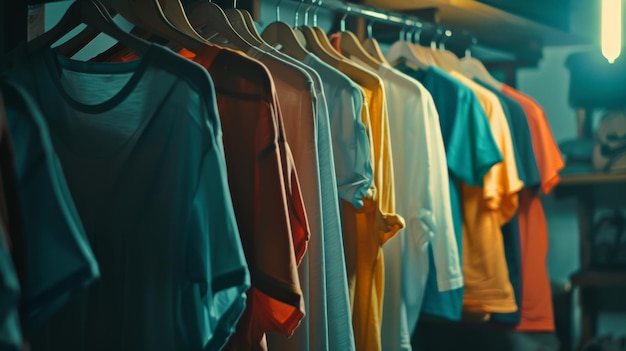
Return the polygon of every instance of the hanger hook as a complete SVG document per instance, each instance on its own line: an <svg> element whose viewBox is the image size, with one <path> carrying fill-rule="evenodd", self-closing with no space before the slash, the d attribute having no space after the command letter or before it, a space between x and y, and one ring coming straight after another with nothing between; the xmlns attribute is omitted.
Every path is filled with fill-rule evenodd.
<svg viewBox="0 0 626 351"><path fill-rule="evenodd" d="M437 50L438 42L438 41L441 36L443 32L441 28L437 27L436 30L436 31L432 39L431 40L430 46L432 50Z"/></svg>
<svg viewBox="0 0 626 351"><path fill-rule="evenodd" d="M452 31L449 29L445 29L444 31L443 29L443 34L439 39L438 43L439 49L444 50L445 50L445 42L446 40L452 37Z"/></svg>
<svg viewBox="0 0 626 351"><path fill-rule="evenodd" d="M406 26L402 26L399 33L399 39L400 41L404 41L406 39L405 35L406 31Z"/></svg>
<svg viewBox="0 0 626 351"><path fill-rule="evenodd" d="M299 18L299 12L301 8L304 3L304 0L301 0L298 6L295 11L294 22L294 27L296 27L298 26Z"/></svg>
<svg viewBox="0 0 626 351"><path fill-rule="evenodd" d="M282 2L282 0L278 0L278 2L276 4L276 21L279 22L280 20L280 5Z"/></svg>
<svg viewBox="0 0 626 351"><path fill-rule="evenodd" d="M419 45L421 44L421 34L423 26L422 23L418 22L416 22L415 26L415 30L413 33L413 35L412 42Z"/></svg>
<svg viewBox="0 0 626 351"><path fill-rule="evenodd" d="M471 52L470 48L475 45L477 45L477 38L474 36L472 36L470 44L468 46L465 51L465 57L467 58L471 58Z"/></svg>
<svg viewBox="0 0 626 351"><path fill-rule="evenodd" d="M366 29L367 31L367 37L369 38L373 38L373 21L368 21Z"/></svg>
<svg viewBox="0 0 626 351"><path fill-rule="evenodd" d="M351 10L351 8L348 4L345 14L342 17L340 21L340 28L341 32L345 32L346 30L346 19Z"/></svg>
<svg viewBox="0 0 626 351"><path fill-rule="evenodd" d="M233 8L236 9L237 7L237 0L233 0Z"/></svg>
<svg viewBox="0 0 626 351"><path fill-rule="evenodd" d="M311 3L306 9L304 13L304 26L308 26L308 24L309 12L316 2L316 0L312 0Z"/></svg>
<svg viewBox="0 0 626 351"><path fill-rule="evenodd" d="M404 38L404 41L411 43L413 42L413 35L415 32L415 27L409 27L409 28L406 32L406 34Z"/></svg>
<svg viewBox="0 0 626 351"><path fill-rule="evenodd" d="M318 5L317 3L316 8L313 15L313 27L317 27L317 23L319 8L320 10L323 0L319 0Z"/></svg>

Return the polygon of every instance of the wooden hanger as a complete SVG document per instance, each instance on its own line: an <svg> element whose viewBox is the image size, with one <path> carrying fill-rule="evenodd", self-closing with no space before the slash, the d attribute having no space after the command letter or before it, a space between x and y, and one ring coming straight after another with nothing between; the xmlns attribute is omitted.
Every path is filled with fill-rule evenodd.
<svg viewBox="0 0 626 351"><path fill-rule="evenodd" d="M257 38L253 34L248 27L241 12L233 8L223 10L229 22L235 31L245 40L252 45L256 47L260 46L263 42Z"/></svg>
<svg viewBox="0 0 626 351"><path fill-rule="evenodd" d="M404 41L411 43L410 48L418 58L425 62L429 65L437 65L437 64L432 54L430 49L425 47L421 45L421 34L423 26L420 22L414 28L414 29L409 31L407 37Z"/></svg>
<svg viewBox="0 0 626 351"><path fill-rule="evenodd" d="M344 55L339 52L334 48L327 35L321 28L317 27L312 27L312 29L314 33L318 39L320 44L324 47L324 49L330 53L339 60L344 60L346 59Z"/></svg>
<svg viewBox="0 0 626 351"><path fill-rule="evenodd" d="M276 4L276 21L267 26L261 35L264 41L269 45L277 48L286 54L298 60L303 60L309 53L303 46L297 37L296 34L290 25L280 21L280 14L279 10L281 1ZM297 22L298 13L302 3L302 1L295 12L295 22Z"/></svg>
<svg viewBox="0 0 626 351"><path fill-rule="evenodd" d="M180 0L158 0L162 10L165 15L166 19L176 28L186 34L204 43L205 39L201 36L200 36L190 24L186 14Z"/></svg>
<svg viewBox="0 0 626 351"><path fill-rule="evenodd" d="M494 78L488 71L481 61L471 57L466 57L460 60L461 72L462 73L471 78L476 78L498 90L502 89L503 84Z"/></svg>
<svg viewBox="0 0 626 351"><path fill-rule="evenodd" d="M205 38L209 41L219 35L228 40L230 44L243 51L248 51L254 46L242 37L233 27L229 21L223 9L216 4L205 0L202 0L188 5L188 17L193 27ZM221 45L222 43L217 43Z"/></svg>
<svg viewBox="0 0 626 351"><path fill-rule="evenodd" d="M58 46L54 47L55 52L63 56L67 57L71 57L75 55L93 40L97 36L102 32L96 28L88 26L75 36L66 41ZM112 9L105 9L108 14L113 18L117 13ZM97 5L104 7L105 6L98 2Z"/></svg>
<svg viewBox="0 0 626 351"><path fill-rule="evenodd" d="M334 49L325 32L317 26L317 14L324 0L319 0L313 14L313 25L310 27L306 25L297 29L301 32L305 38L307 49L312 52L321 59L328 64L335 66L341 61L345 60L346 58Z"/></svg>
<svg viewBox="0 0 626 351"><path fill-rule="evenodd" d="M141 56L145 55L151 44L124 31L115 24L110 15L102 4L97 3L97 0L76 0L70 7L57 25L45 33L31 41L27 45L28 52L35 52L49 47L79 25L84 24L91 26L117 40L133 50L136 55Z"/></svg>
<svg viewBox="0 0 626 351"><path fill-rule="evenodd" d="M341 17L340 26L341 30L340 35L340 40L339 45L342 53L346 56L353 56L357 58L363 62L371 68L378 69L382 63L374 58L368 53L367 53L354 33L345 30L345 21L350 12L350 6L348 6L346 12L342 18Z"/></svg>
<svg viewBox="0 0 626 351"><path fill-rule="evenodd" d="M400 33L400 39L393 44L386 55L387 60L391 63L392 66L395 66L401 62L405 62L408 64L417 68L427 68L432 64L426 55L419 53L419 44L410 43L407 39L403 28ZM409 35L413 38L412 34ZM410 30L409 33L413 33Z"/></svg>
<svg viewBox="0 0 626 351"><path fill-rule="evenodd" d="M343 59L337 55L336 51L333 49L334 52L329 51L322 43L319 39L316 33L315 28L311 27L303 26L297 29L302 33L305 38L306 42L306 49L312 53L320 59L331 66L335 66L339 64ZM326 36L323 37L328 40Z"/></svg>
<svg viewBox="0 0 626 351"><path fill-rule="evenodd" d="M258 31L254 22L254 20L252 16L247 10L241 9L234 9L240 12L247 27L249 32L260 42L264 41L261 35Z"/></svg>
<svg viewBox="0 0 626 351"><path fill-rule="evenodd" d="M373 36L373 23L371 20L367 25L367 37L363 42L363 48L373 57L384 64L390 66L383 54L379 44L377 40Z"/></svg>
<svg viewBox="0 0 626 351"><path fill-rule="evenodd" d="M163 12L160 3L156 0L106 0L102 3L108 7L115 9L116 11L130 22L165 39L178 43L191 51L198 52L206 43L202 40L183 32L172 25L168 20Z"/></svg>
<svg viewBox="0 0 626 351"><path fill-rule="evenodd" d="M274 22L266 27L262 34L263 39L270 45L276 47L280 45L281 49L280 50L292 57L302 61L309 53L302 45L296 36L293 29L287 24L283 22Z"/></svg>
<svg viewBox="0 0 626 351"><path fill-rule="evenodd" d="M454 54L449 51L445 50L442 41L449 36L448 31L441 28L437 28L437 33L431 42L431 48L430 53L437 63L438 66L445 70L449 72L454 71L462 73L462 69L460 65L459 59Z"/></svg>

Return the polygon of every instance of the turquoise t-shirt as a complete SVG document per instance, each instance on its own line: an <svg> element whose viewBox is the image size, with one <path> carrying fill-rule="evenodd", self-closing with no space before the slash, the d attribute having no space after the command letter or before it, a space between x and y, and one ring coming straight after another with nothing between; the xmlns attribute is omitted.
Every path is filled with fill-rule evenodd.
<svg viewBox="0 0 626 351"><path fill-rule="evenodd" d="M96 260L88 242L84 229L67 186L63 171L51 142L48 127L36 102L22 86L6 84L3 89L7 108L6 112L8 125L13 142L22 228L23 231L26 267L24 305L25 325L36 328L50 318L70 297L75 292L93 282L100 274Z"/></svg>
<svg viewBox="0 0 626 351"><path fill-rule="evenodd" d="M527 119L523 109L519 103L491 86L476 79L477 82L495 94L501 103L509 125L516 158L516 164L520 180L524 182L524 187L538 187L541 182L532 144L531 134ZM501 314L497 313L493 314L490 321L512 325L518 325L521 317L522 301L522 265L520 236L518 218L517 213L509 222L502 227L502 232L507 266L511 283L513 288L518 311L511 313Z"/></svg>
<svg viewBox="0 0 626 351"><path fill-rule="evenodd" d="M457 238L458 250L462 257L462 207L460 186L459 181L471 186L480 186L484 176L492 166L504 160L493 137L487 117L474 93L468 88L453 78L446 72L436 67L431 66L424 70L417 71L405 66L399 66L400 71L419 80L431 94L439 114L440 124L448 165L451 203L455 234ZM439 292L437 284L434 258L432 248L429 248L429 272L421 311L423 315L428 315L453 320L461 320L463 296L464 288L443 292Z"/></svg>
<svg viewBox="0 0 626 351"><path fill-rule="evenodd" d="M32 350L187 350L220 349L232 333L245 305L245 292L251 284L233 210L227 180L220 124L213 85L205 69L158 45L152 45L142 59L125 63L101 63L79 62L59 57L49 49L26 56L10 73L12 78L25 86L42 109L70 191L101 272L101 279L75 296L32 339ZM54 247L46 247L47 252L55 252Z"/></svg>

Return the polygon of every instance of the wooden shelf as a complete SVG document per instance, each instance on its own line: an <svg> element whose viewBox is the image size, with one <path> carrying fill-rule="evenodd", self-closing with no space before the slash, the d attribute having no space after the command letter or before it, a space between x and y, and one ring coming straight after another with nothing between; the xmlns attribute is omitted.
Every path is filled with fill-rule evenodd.
<svg viewBox="0 0 626 351"><path fill-rule="evenodd" d="M573 285L584 287L603 286L626 286L626 271L601 271L588 269L575 272L570 278Z"/></svg>
<svg viewBox="0 0 626 351"><path fill-rule="evenodd" d="M559 186L578 186L587 185L602 184L626 182L626 173L614 174L597 173L593 174L578 174L566 175L562 176L560 181Z"/></svg>
<svg viewBox="0 0 626 351"><path fill-rule="evenodd" d="M457 29L466 29L475 34L481 45L495 48L515 53L522 56L527 55L541 55L541 51L544 46L550 46L588 44L589 40L522 17L501 10L474 0L365 0L364 4L390 10L407 12L437 8L437 23Z"/></svg>

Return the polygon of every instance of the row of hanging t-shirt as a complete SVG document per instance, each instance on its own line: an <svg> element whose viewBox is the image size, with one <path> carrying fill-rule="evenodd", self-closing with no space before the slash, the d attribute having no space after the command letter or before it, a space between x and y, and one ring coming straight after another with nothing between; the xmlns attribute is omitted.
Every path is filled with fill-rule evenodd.
<svg viewBox="0 0 626 351"><path fill-rule="evenodd" d="M553 323L549 282L546 267L547 227L537 190L547 193L557 184L562 161L541 107L532 99L510 87L473 79L471 64L442 58L442 54L401 40L392 46L385 61L370 38L362 48L349 31L333 35L331 44L321 31L302 27L307 54L290 56L289 46L270 31L262 37L269 42L243 52L204 43L200 49L173 51L154 43L137 56L118 47L84 63L64 57L48 47L36 50L19 48L2 89L6 119L2 121L2 160L4 207L20 217L3 216L2 283L2 342L20 349L20 319L33 350L407 350L420 315L460 321L463 312L486 317L515 331L553 331Z"/></svg>

